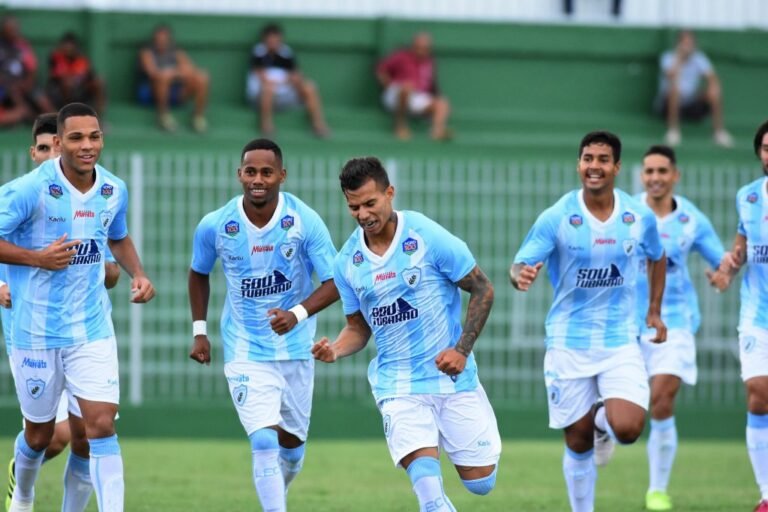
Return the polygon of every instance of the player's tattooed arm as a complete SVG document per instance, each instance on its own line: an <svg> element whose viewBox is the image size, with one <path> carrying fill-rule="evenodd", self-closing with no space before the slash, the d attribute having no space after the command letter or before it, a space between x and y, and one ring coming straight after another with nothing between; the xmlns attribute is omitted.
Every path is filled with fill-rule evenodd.
<svg viewBox="0 0 768 512"><path fill-rule="evenodd" d="M491 282L479 267L475 266L469 274L456 283L460 288L470 294L466 319L461 337L454 348L461 354L468 357L488 318L494 299L494 290Z"/></svg>

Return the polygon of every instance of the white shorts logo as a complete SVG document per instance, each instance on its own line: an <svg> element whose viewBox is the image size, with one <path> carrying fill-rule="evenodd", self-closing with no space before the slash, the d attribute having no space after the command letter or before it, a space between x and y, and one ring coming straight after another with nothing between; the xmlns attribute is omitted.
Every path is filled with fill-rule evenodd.
<svg viewBox="0 0 768 512"><path fill-rule="evenodd" d="M245 385L241 385L236 387L232 391L232 396L235 403L238 407L242 406L245 402L247 397L248 391L247 387Z"/></svg>
<svg viewBox="0 0 768 512"><path fill-rule="evenodd" d="M43 393L45 389L45 381L38 379L27 379L26 384L27 390L32 399L38 399Z"/></svg>
<svg viewBox="0 0 768 512"><path fill-rule="evenodd" d="M743 349L745 353L749 353L753 351L756 345L756 338L753 336L746 336L744 337L743 338Z"/></svg>
<svg viewBox="0 0 768 512"><path fill-rule="evenodd" d="M554 405L558 405L560 401L561 396L561 392L559 387L552 385L548 390L548 395L550 402Z"/></svg>
<svg viewBox="0 0 768 512"><path fill-rule="evenodd" d="M391 417L389 414L385 414L383 418L383 425L385 437L389 438L389 437L391 433Z"/></svg>

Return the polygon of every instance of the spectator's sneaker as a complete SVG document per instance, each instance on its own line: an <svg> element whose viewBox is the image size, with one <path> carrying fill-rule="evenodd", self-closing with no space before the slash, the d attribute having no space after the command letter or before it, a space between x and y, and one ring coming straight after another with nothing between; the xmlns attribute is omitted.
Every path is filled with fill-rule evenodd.
<svg viewBox="0 0 768 512"><path fill-rule="evenodd" d="M715 144L722 147L727 148L732 148L734 145L733 139L731 135L728 131L722 129L716 131L713 136Z"/></svg>
<svg viewBox="0 0 768 512"><path fill-rule="evenodd" d="M171 114L165 114L159 117L159 126L164 130L170 132L175 132L177 128L177 122Z"/></svg>
<svg viewBox="0 0 768 512"><path fill-rule="evenodd" d="M613 455L615 448L615 444L613 440L607 432L602 430L595 426L594 429L594 452L595 464L598 466L604 466L609 462ZM596 403L595 408L595 414L604 406L604 402L601 400Z"/></svg>
<svg viewBox="0 0 768 512"><path fill-rule="evenodd" d="M759 502L756 507L755 506L754 512L768 512L768 499L764 499Z"/></svg>
<svg viewBox="0 0 768 512"><path fill-rule="evenodd" d="M8 489L7 496L5 502L5 506L6 512L10 510L11 506L11 502L16 483L15 480L15 458L11 458L8 468Z"/></svg>
<svg viewBox="0 0 768 512"><path fill-rule="evenodd" d="M679 129L669 129L666 134L664 140L666 144L672 147L676 147L676 146L680 145L682 138L681 133Z"/></svg>
<svg viewBox="0 0 768 512"><path fill-rule="evenodd" d="M666 511L673 509L670 496L666 492L660 491L648 491L646 495L646 509L650 511Z"/></svg>
<svg viewBox="0 0 768 512"><path fill-rule="evenodd" d="M198 133L201 134L206 132L208 128L208 124L206 119L203 115L199 115L193 117L192 124L193 130Z"/></svg>

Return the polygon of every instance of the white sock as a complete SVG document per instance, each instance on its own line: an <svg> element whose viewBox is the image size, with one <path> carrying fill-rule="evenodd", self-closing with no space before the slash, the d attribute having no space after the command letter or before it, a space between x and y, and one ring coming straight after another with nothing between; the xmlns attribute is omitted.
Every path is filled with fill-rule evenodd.
<svg viewBox="0 0 768 512"><path fill-rule="evenodd" d="M285 448L281 446L279 449L279 461L286 491L293 480L301 470L303 466L305 448L305 444L303 444L295 448Z"/></svg>
<svg viewBox="0 0 768 512"><path fill-rule="evenodd" d="M407 472L412 483L413 489L419 502L420 512L456 512L455 508L444 492L439 460L433 457L423 456L413 460L407 468Z"/></svg>
<svg viewBox="0 0 768 512"><path fill-rule="evenodd" d="M86 508L93 489L90 476L90 464L89 460L70 453L68 458L63 480L64 486L64 493L62 507L62 512L83 512Z"/></svg>
<svg viewBox="0 0 768 512"><path fill-rule="evenodd" d="M762 501L768 499L768 415L760 415L748 413L747 421L746 436L747 447L756 481L760 489Z"/></svg>
<svg viewBox="0 0 768 512"><path fill-rule="evenodd" d="M280 450L276 431L265 427L249 435L252 449L252 458L253 480L263 512L286 512L285 485L279 461Z"/></svg>
<svg viewBox="0 0 768 512"><path fill-rule="evenodd" d="M90 449L90 461L89 465L91 480L95 491L100 512L122 512L124 505L124 492L123 463L116 434L105 438L89 439Z"/></svg>
<svg viewBox="0 0 768 512"><path fill-rule="evenodd" d="M594 504L595 486L597 478L597 473L594 461L593 450L582 453L575 453L566 446L563 461L563 470L566 482L570 504L573 512L592 512L594 508Z"/></svg>
<svg viewBox="0 0 768 512"><path fill-rule="evenodd" d="M24 437L24 431L21 431L17 437L15 445L15 470L16 486L14 492L14 500L21 502L28 503L34 501L34 485L43 460L44 450L36 451L29 447Z"/></svg>
<svg viewBox="0 0 768 512"><path fill-rule="evenodd" d="M604 406L598 409L595 415L594 422L595 426L602 432L610 432L610 427L607 421L606 411L606 407Z"/></svg>
<svg viewBox="0 0 768 512"><path fill-rule="evenodd" d="M668 485L678 443L678 439L674 416L663 420L658 420L650 419L650 425L651 429L647 445L650 477L649 491L659 491L666 492Z"/></svg>

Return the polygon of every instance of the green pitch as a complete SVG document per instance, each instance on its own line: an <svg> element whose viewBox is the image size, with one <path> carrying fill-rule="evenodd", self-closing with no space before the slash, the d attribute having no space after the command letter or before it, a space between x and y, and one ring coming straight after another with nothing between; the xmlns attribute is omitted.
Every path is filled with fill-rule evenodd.
<svg viewBox="0 0 768 512"><path fill-rule="evenodd" d="M247 441L122 439L121 444L126 470L126 511L233 511L260 510L250 475L250 449ZM289 510L320 512L364 511L369 512L418 510L406 473L391 466L384 439L365 441L309 441L305 468L290 487ZM505 441L497 488L487 497L472 496L463 488L453 468L444 461L443 470L447 493L458 510L487 511L565 511L568 507L561 469L562 445L551 441ZM751 511L758 497L743 441L686 441L682 439L670 489L677 511ZM645 448L644 443L618 449L614 460L599 473L596 511L642 511L647 479ZM36 511L58 510L61 502L61 477L65 460L63 455L42 468L37 488ZM0 480L4 491L6 466L13 439L0 437L0 459L4 468ZM94 497L88 511L96 511Z"/></svg>

